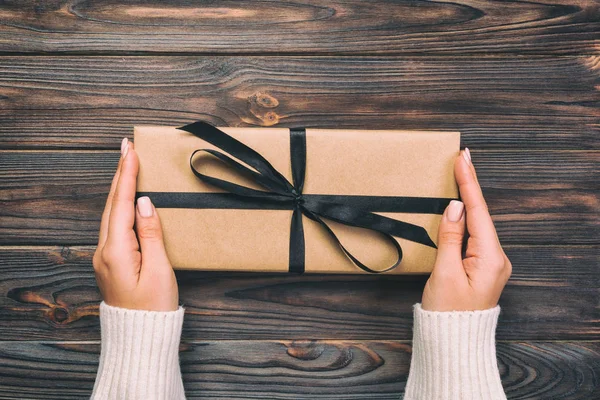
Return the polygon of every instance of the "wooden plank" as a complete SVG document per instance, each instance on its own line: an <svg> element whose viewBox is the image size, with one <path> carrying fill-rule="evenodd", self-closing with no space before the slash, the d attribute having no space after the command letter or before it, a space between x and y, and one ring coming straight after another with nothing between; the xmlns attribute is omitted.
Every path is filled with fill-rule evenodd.
<svg viewBox="0 0 600 400"><path fill-rule="evenodd" d="M473 151L473 160L478 169L480 180L503 243L526 244L594 244L600 241L600 201L597 190L597 178L594 172L600 158L600 151ZM0 244L96 244L101 215L119 157L119 151L0 151L0 197L2 204L0 211Z"/></svg>
<svg viewBox="0 0 600 400"><path fill-rule="evenodd" d="M170 53L270 53L274 54L303 52L327 54L478 54L503 53L526 54L586 54L598 52L600 13L595 0L547 0L540 2L504 2L463 0L458 2L408 2L382 1L365 3L357 0L324 3L316 0L276 2L244 2L240 1L197 3L156 0L132 3L59 1L45 2L26 0L4 4L0 16L0 52L143 53L153 52Z"/></svg>
<svg viewBox="0 0 600 400"><path fill-rule="evenodd" d="M131 136L133 124L152 124L178 126L202 118L221 126L299 126L331 128L459 130L463 133L463 145L476 149L599 149L600 121L600 57L480 57L476 58L368 57L317 57L313 56L267 57L186 57L174 56L152 57L11 57L0 58L0 148L73 148L118 149L123 136Z"/></svg>
<svg viewBox="0 0 600 400"><path fill-rule="evenodd" d="M186 340L261 339L290 338L408 340L412 338L412 305L420 301L426 276L408 277L349 275L306 275L302 276L250 273L179 272L180 300L187 310L183 335ZM73 247L0 247L0 306L0 336L5 340L99 340L98 304L101 299L94 277L91 260L95 246ZM514 266L513 275L501 299L502 311L497 334L498 340L600 340L598 266L599 247L527 246L508 246L506 251Z"/></svg>
<svg viewBox="0 0 600 400"><path fill-rule="evenodd" d="M272 399L398 399L404 390L409 370L411 346L407 342L339 341L201 341L181 344L181 368L187 398ZM497 356L504 389L509 399L537 398L552 399L593 399L600 395L600 386L597 377L600 372L600 344L596 342L509 342L497 344ZM98 362L99 343L23 342L0 342L0 398L61 399L82 398L91 394Z"/></svg>

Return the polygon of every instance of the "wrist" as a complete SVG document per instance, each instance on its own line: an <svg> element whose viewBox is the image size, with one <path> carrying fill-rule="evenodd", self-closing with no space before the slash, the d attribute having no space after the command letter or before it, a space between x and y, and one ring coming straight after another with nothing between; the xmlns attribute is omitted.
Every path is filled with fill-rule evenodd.
<svg viewBox="0 0 600 400"><path fill-rule="evenodd" d="M420 304L415 304L414 312L413 348L409 378L407 382L405 399L436 399L460 397L467 398L505 399L500 379L496 357L495 332L500 309L499 305L486 310L466 311L428 311L423 309Z"/></svg>
<svg viewBox="0 0 600 400"><path fill-rule="evenodd" d="M126 300L128 301L109 299L111 298L105 298L102 304L109 307L123 311L156 312L162 312L166 313L171 312L176 312L182 310L178 303L178 298L161 301L146 301ZM118 310L113 310L111 311L115 312Z"/></svg>

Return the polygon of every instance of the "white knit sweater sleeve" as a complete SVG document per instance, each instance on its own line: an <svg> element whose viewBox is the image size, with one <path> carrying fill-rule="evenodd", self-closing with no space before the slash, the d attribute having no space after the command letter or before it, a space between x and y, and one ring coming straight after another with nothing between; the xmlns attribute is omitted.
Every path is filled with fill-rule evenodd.
<svg viewBox="0 0 600 400"><path fill-rule="evenodd" d="M469 400L504 400L506 397L502 386L496 358L495 333L500 309L499 305L489 310L440 312L423 310L420 303L414 306L413 350L409 375L406 387L404 400L439 400L446 399Z"/></svg>
<svg viewBox="0 0 600 400"><path fill-rule="evenodd" d="M185 398L179 363L179 348L184 312L182 307L175 311L166 312L135 310L115 307L102 302L100 306L101 341L101 351L99 367L91 400L116 399L160 399L177 400Z"/></svg>
<svg viewBox="0 0 600 400"><path fill-rule="evenodd" d="M419 304L415 304L414 311L413 354L404 400L440 400L444 399L473 400L477 399L502 400L506 399L501 382L496 359L495 342L495 333L500 307L480 311L442 312L424 311ZM110 306L103 302L100 306L101 336L102 344L99 368L92 396L92 400L107 399L185 399L178 354L184 311L182 307L173 312L159 312L126 309Z"/></svg>

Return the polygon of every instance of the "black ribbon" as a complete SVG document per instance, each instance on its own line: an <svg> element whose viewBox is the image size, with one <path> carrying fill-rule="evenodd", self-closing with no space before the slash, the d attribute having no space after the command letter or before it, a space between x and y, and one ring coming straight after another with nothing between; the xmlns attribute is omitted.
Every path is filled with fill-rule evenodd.
<svg viewBox="0 0 600 400"><path fill-rule="evenodd" d="M305 268L305 247L302 214L315 221L324 228L356 266L369 273L382 273L396 268L402 260L402 249L394 236L437 248L423 227L379 215L373 212L392 212L442 214L451 199L443 198L379 196L335 195L303 194L306 160L306 135L304 129L290 129L290 150L293 185L259 153L215 127L202 120L179 128L192 134L224 151L209 149L197 149L190 156L190 168L199 179L226 191L228 193L147 192L138 192L135 197L150 196L156 208L209 208L232 209L282 209L293 210L291 222L289 254L289 272L303 273ZM347 250L323 218L347 225L368 229L379 233L395 247L398 257L393 265L382 270L375 270L362 263ZM200 152L205 152L217 158L239 173L264 187L267 191L258 190L200 173L193 164L194 156ZM225 154L229 154L253 168L248 168Z"/></svg>

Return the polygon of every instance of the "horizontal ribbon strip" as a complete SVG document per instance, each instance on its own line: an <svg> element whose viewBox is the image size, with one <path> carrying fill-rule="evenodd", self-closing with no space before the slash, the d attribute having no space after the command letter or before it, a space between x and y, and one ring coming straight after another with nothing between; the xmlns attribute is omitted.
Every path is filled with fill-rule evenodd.
<svg viewBox="0 0 600 400"><path fill-rule="evenodd" d="M402 249L394 236L437 248L423 227L376 214L373 212L393 212L441 214L452 199L443 198L379 196L302 194L306 164L306 137L304 129L290 129L290 151L293 185L260 154L219 129L201 120L180 128L219 148L226 153L211 149L197 149L190 156L190 168L199 179L226 191L225 193L149 192L137 192L136 197L149 196L157 208L193 208L293 210L290 231L289 272L303 273L305 268L305 248L302 215L316 221L323 227L355 265L368 273L382 273L396 268L402 260ZM347 225L368 229L379 233L395 247L398 256L396 262L391 266L381 270L375 270L362 263L347 250L323 218ZM194 155L199 152L205 152L219 159L237 172L264 187L267 191L257 190L201 173L193 164ZM251 169L229 157L227 153L251 167Z"/></svg>
<svg viewBox="0 0 600 400"><path fill-rule="evenodd" d="M247 197L243 197L230 193L200 192L138 192L136 197L149 196L156 208L231 209L256 209L289 210L293 209L293 199L288 201L271 201ZM452 199L421 197L391 196L336 195L303 194L303 198L318 202L324 202L341 203L351 207L359 208L365 211L376 212L394 212L432 214L442 214L449 203Z"/></svg>

